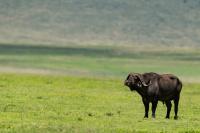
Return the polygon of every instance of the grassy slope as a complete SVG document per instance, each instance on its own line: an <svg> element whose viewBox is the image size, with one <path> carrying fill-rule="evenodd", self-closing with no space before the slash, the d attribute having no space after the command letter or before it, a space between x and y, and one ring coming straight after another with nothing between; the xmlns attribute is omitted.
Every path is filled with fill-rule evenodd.
<svg viewBox="0 0 200 133"><path fill-rule="evenodd" d="M88 46L80 47L71 46L65 47L54 47L23 45L0 45L0 68L1 72L10 72L33 73L47 73L58 74L82 76L97 77L104 77L106 78L111 77L115 78L122 79L130 72L147 72L151 71L163 73L173 73L179 76L186 81L192 81L199 82L200 65L199 61L200 57L199 49L185 49L181 48L174 49L166 48L166 47L157 49L150 47L111 47L102 47L98 46L92 47L86 47Z"/></svg>
<svg viewBox="0 0 200 133"><path fill-rule="evenodd" d="M176 121L172 119L174 114L172 109L172 116L170 120L166 120L165 118L166 107L159 103L157 111L157 118L154 120L150 119L143 119L143 106L139 97L136 93L131 93L128 89L124 87L122 81L116 80L111 80L99 79L70 77L29 75L1 74L0 77L0 103L1 101L0 109L0 132L134 132L138 131L149 132L186 132L199 131L200 116L199 109L199 93L200 95L199 84L185 84L182 92L179 111L180 119Z"/></svg>
<svg viewBox="0 0 200 133"><path fill-rule="evenodd" d="M117 0L83 0L38 0L0 0L0 42L14 43L51 44L63 45L70 44L106 44L122 44L126 43L131 44L150 44L155 45L159 44L166 45L195 45L199 46L200 23L199 6L199 1L195 0L161 0L157 1L151 0L123 0L125 1Z"/></svg>

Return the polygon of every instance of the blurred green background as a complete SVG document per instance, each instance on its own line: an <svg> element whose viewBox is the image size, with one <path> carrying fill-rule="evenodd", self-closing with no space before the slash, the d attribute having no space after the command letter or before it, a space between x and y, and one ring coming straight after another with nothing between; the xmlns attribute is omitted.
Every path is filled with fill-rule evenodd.
<svg viewBox="0 0 200 133"><path fill-rule="evenodd" d="M126 74L130 72L147 72L152 71L162 73L174 73L181 77L184 81L193 82L198 82L200 78L199 74L200 70L200 65L199 61L200 57L200 41L199 37L200 33L200 16L199 12L200 2L197 0L161 0L157 1L153 0L127 0L123 1L119 0L55 0L0 0L0 71L4 72L56 74L95 77L111 77L123 79Z"/></svg>

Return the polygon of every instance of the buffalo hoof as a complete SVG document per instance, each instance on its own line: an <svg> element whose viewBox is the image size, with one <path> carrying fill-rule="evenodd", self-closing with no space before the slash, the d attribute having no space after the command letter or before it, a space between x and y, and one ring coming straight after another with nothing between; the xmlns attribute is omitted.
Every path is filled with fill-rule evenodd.
<svg viewBox="0 0 200 133"><path fill-rule="evenodd" d="M148 116L144 116L144 118L148 118Z"/></svg>
<svg viewBox="0 0 200 133"><path fill-rule="evenodd" d="M155 115L152 115L152 118L155 118Z"/></svg>
<svg viewBox="0 0 200 133"><path fill-rule="evenodd" d="M166 116L166 119L170 119L169 116Z"/></svg>
<svg viewBox="0 0 200 133"><path fill-rule="evenodd" d="M178 116L174 116L174 120L177 120L178 118Z"/></svg>

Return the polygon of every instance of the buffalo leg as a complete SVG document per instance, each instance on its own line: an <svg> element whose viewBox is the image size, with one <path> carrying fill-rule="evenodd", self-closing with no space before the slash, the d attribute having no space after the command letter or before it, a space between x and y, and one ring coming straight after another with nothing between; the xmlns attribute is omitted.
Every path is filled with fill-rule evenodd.
<svg viewBox="0 0 200 133"><path fill-rule="evenodd" d="M165 102L167 107L167 111L166 118L169 119L170 117L171 105L172 107L171 101L166 101L168 102Z"/></svg>
<svg viewBox="0 0 200 133"><path fill-rule="evenodd" d="M152 118L155 118L155 114L157 106L158 101L154 101L153 103L152 101Z"/></svg>
<svg viewBox="0 0 200 133"><path fill-rule="evenodd" d="M178 119L178 114L177 116L178 111L179 97L178 95L174 100L174 110L175 114L174 119Z"/></svg>
<svg viewBox="0 0 200 133"><path fill-rule="evenodd" d="M148 118L149 105L149 102L145 99L143 99L143 103L145 107L145 114L144 118Z"/></svg>

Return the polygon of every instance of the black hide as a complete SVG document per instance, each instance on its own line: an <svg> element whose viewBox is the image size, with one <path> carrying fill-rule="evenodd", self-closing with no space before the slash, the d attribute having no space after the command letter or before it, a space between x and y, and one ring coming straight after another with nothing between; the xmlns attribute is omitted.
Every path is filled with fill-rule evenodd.
<svg viewBox="0 0 200 133"><path fill-rule="evenodd" d="M155 118L155 113L158 101L161 101L166 104L167 108L167 111L166 118L169 118L172 104L171 103L172 99L174 102L174 110L175 114L174 119L176 119L178 118L177 114L178 112L178 106L180 95L181 90L182 88L182 84L180 80L175 76L171 74L163 74L161 75L156 73L150 72L152 73L146 73L142 74L136 73L130 73L127 77L124 83L125 85L129 87L131 91L135 91L139 93L142 98L143 103L145 107L145 116L143 117L148 117L149 105L150 101L152 104L152 117Z"/></svg>

